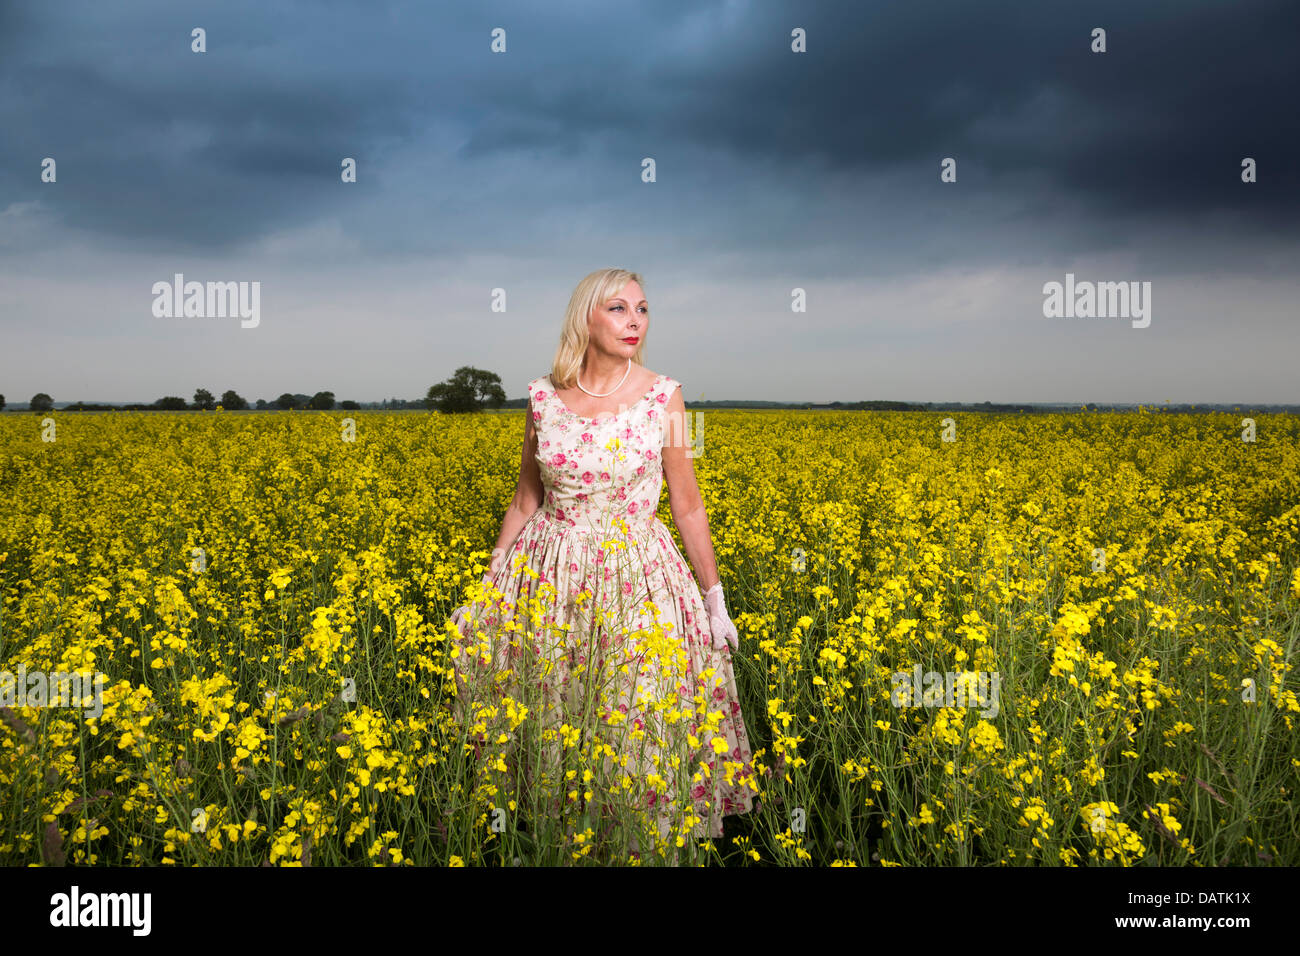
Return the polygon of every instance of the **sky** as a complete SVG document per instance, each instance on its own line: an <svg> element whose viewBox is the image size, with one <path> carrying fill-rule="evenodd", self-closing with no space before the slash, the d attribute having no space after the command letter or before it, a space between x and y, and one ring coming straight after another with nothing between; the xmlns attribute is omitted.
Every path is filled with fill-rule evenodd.
<svg viewBox="0 0 1300 956"><path fill-rule="evenodd" d="M248 400L329 390L339 399L417 398L465 364L497 373L511 399L551 367L568 298L583 275L610 265L641 273L650 310L644 364L681 382L686 400L1300 403L1296 358L1300 337L1300 139L1293 97L1300 86L1300 5L1291 0L1092 2L740 2L733 0L506 2L27 2L0 1L0 391L12 405L44 391L57 401L131 402L233 388ZM258 282L258 317L155 315L155 282ZM1136 283L1128 314L1044 315L1047 283ZM356 160L356 182L342 182L343 159ZM1243 182L1243 159L1254 159L1256 182Z"/></svg>

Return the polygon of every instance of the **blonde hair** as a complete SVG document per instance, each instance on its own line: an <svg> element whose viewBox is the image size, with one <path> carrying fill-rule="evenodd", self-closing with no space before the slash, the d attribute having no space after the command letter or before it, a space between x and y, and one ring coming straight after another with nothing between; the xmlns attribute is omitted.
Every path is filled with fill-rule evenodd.
<svg viewBox="0 0 1300 956"><path fill-rule="evenodd" d="M553 360L550 376L553 387L566 390L574 385L585 358L589 342L588 319L596 305L617 294L630 282L636 282L644 290L644 282L639 274L623 269L607 268L590 273L579 282L570 299L561 332L561 339ZM634 364L641 366L646 336L642 334L640 343L632 358Z"/></svg>

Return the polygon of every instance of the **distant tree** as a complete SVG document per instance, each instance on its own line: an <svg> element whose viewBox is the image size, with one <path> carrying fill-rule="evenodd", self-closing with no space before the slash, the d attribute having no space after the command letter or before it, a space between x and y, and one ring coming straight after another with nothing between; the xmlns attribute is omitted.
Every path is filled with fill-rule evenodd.
<svg viewBox="0 0 1300 956"><path fill-rule="evenodd" d="M0 394L0 411L3 411L5 404L5 399L3 394Z"/></svg>
<svg viewBox="0 0 1300 956"><path fill-rule="evenodd" d="M258 410L264 410L270 407L268 402L264 399L260 398L256 400L255 408Z"/></svg>
<svg viewBox="0 0 1300 956"><path fill-rule="evenodd" d="M215 408L216 402L214 397L211 392L202 388L198 388L194 394L194 408L199 410L210 411Z"/></svg>
<svg viewBox="0 0 1300 956"><path fill-rule="evenodd" d="M227 410L246 410L249 406L247 401L240 396L233 390L228 390L223 393L220 405Z"/></svg>
<svg viewBox="0 0 1300 956"><path fill-rule="evenodd" d="M359 410L361 406L355 400L345 400L340 403L340 408L344 410ZM0 399L4 398L0 395Z"/></svg>
<svg viewBox="0 0 1300 956"><path fill-rule="evenodd" d="M283 409L294 409L300 407L297 403L295 396L289 393L284 393L274 402L276 408Z"/></svg>
<svg viewBox="0 0 1300 956"><path fill-rule="evenodd" d="M451 379L430 387L424 401L426 407L446 413L478 412L485 406L498 409L506 399L506 395L500 383L500 378L496 373L465 366L456 370Z"/></svg>
<svg viewBox="0 0 1300 956"><path fill-rule="evenodd" d="M334 393L329 391L323 391L315 394L310 400L307 405L308 409L319 410L332 410L335 404Z"/></svg>
<svg viewBox="0 0 1300 956"><path fill-rule="evenodd" d="M46 393L38 393L31 399L29 407L33 412L47 412L53 410L53 401L51 396Z"/></svg>
<svg viewBox="0 0 1300 956"><path fill-rule="evenodd" d="M154 403L154 407L160 410L185 410L189 407L183 398L178 396L166 396L159 399Z"/></svg>

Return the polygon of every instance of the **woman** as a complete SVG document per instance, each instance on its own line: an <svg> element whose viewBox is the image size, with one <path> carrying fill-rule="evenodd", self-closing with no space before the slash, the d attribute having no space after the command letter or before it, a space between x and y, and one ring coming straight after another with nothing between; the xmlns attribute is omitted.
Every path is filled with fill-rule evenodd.
<svg viewBox="0 0 1300 956"><path fill-rule="evenodd" d="M464 652L455 657L461 718L470 699L498 719L503 708L483 708L484 701L509 692L515 705L533 691L543 726L573 731L568 743L576 747L579 727L609 774L604 782L655 818L662 837L674 823L682 835L721 837L723 816L751 811L757 790L748 735L741 712L730 655L739 638L728 615L703 504L685 441L685 405L676 381L640 365L650 319L639 274L607 268L584 277L571 297L551 374L530 382L520 477L482 584L485 597L452 613ZM668 481L671 512L698 578L707 586L702 595L671 535L656 513L664 477ZM553 736L545 750L551 761L564 763L561 740ZM509 688L491 676L504 672L514 680Z"/></svg>

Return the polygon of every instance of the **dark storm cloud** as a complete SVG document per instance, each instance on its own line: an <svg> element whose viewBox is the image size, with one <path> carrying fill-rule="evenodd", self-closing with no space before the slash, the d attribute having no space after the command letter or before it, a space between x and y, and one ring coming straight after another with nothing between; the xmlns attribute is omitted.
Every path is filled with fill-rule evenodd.
<svg viewBox="0 0 1300 956"><path fill-rule="evenodd" d="M1076 4L1014 2L818 5L815 14L754 5L754 17L734 41L722 43L718 60L678 65L681 92L692 91L649 119L686 139L778 158L815 157L829 167L871 174L890 167L913 166L918 185L933 183L939 157L957 156L960 168L991 186L1016 192L1016 176L1033 173L1053 198L1094 203L1099 211L1179 217L1243 201L1238 167L1244 154L1255 157L1267 170L1246 208L1279 224L1292 220L1300 194L1292 160L1299 146L1293 96L1300 87L1300 60L1293 45L1300 34L1300 4L1279 0L1259 3L1129 2ZM809 28L809 57L782 56L782 35L792 23ZM1108 53L1089 52L1092 28L1107 29Z"/></svg>
<svg viewBox="0 0 1300 956"><path fill-rule="evenodd" d="M542 164L501 189L523 189L546 202L546 163L636 164L642 156L705 151L730 178L751 165L791 169L790 190L812 189L810 167L851 175L900 174L920 198L936 189L939 159L954 156L967 189L1021 201L1026 215L1046 216L1083 206L1100 214L1180 221L1214 209L1233 207L1259 231L1290 227L1300 194L1291 161L1298 147L1291 97L1300 84L1293 45L1300 19L1296 3L834 3L798 4L681 2L627 5L292 3L268 7L251 4L33 4L0 6L0 118L7 133L0 148L0 205L45 198L34 175L41 156L59 160L58 214L66 224L112 237L216 248L353 208L337 187L339 158L356 156L366 174L437 133L457 171L388 201L432 215L492 158ZM1236 171L1244 154L1260 161L1261 181L1244 195ZM506 27L510 52L497 58L488 53L489 30ZM1089 32L1098 25L1108 30L1108 54L1089 53ZM808 30L808 56L790 55L790 29ZM206 27L209 53L190 53L189 30ZM407 238L399 231L383 241L400 246ZM409 241L423 243L412 220Z"/></svg>

